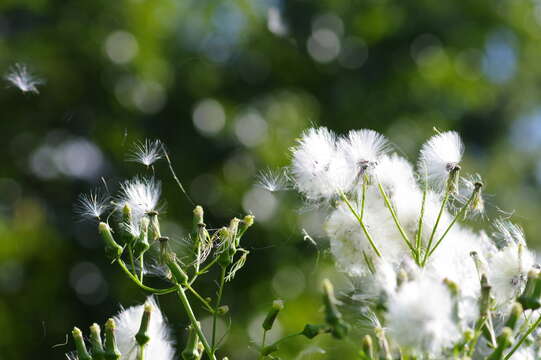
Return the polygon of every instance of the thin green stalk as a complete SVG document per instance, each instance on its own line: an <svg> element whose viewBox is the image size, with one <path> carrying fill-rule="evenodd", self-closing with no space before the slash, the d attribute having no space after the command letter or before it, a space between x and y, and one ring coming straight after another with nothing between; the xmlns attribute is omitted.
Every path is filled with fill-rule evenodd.
<svg viewBox="0 0 541 360"><path fill-rule="evenodd" d="M416 247L417 251L418 261L420 260L419 258L421 254L422 242L422 233L424 216L426 200L428 189L426 181L425 180L425 185L423 193L421 211L418 223L418 228L416 236Z"/></svg>
<svg viewBox="0 0 541 360"><path fill-rule="evenodd" d="M378 187L382 196L383 196L386 206L389 210L394 221L401 235L411 251L415 257L416 259L416 251L409 239L409 238L402 227L394 210L389 198L386 193L381 184L382 183L378 183Z"/></svg>
<svg viewBox="0 0 541 360"><path fill-rule="evenodd" d="M265 346L266 340L267 330L264 330L263 332L262 339L261 348L264 348Z"/></svg>
<svg viewBox="0 0 541 360"><path fill-rule="evenodd" d="M541 323L541 316L539 316L539 317L536 321L521 338L509 352L505 357L504 360L507 360L511 358L511 357L526 339Z"/></svg>
<svg viewBox="0 0 541 360"><path fill-rule="evenodd" d="M144 271L144 254L141 254L140 257L140 279L141 283L143 283Z"/></svg>
<svg viewBox="0 0 541 360"><path fill-rule="evenodd" d="M456 215L443 234L430 251L427 247L427 252L428 256L425 257L425 261L423 265L426 264L426 259L433 254L433 253L437 248L443 240L457 220L464 215L475 195L475 193L472 195L461 209Z"/></svg>
<svg viewBox="0 0 541 360"><path fill-rule="evenodd" d="M358 221L365 235L374 251L378 257L382 257L381 253L375 244L362 219L349 201L344 193L340 193L340 195L342 199L347 205L350 210L356 218Z"/></svg>
<svg viewBox="0 0 541 360"><path fill-rule="evenodd" d="M128 245L128 248L129 258L133 273L136 274L137 272L135 266L135 261L133 255L133 250L131 245Z"/></svg>
<svg viewBox="0 0 541 360"><path fill-rule="evenodd" d="M447 188L443 199L441 205L438 215L430 236L427 246L426 250L425 255L422 262L423 267L426 263L430 254L429 254L435 234L443 213L445 209L450 193L449 189Z"/></svg>
<svg viewBox="0 0 541 360"><path fill-rule="evenodd" d="M192 326L196 331L198 335L200 340L202 343L206 353L211 360L216 360L214 353L201 329L200 325L195 316L188 300L184 290L181 285L177 285L177 293L190 319Z"/></svg>
<svg viewBox="0 0 541 360"><path fill-rule="evenodd" d="M208 303L196 290L192 288L190 284L185 284L184 286L203 304L206 308L206 309L212 313L214 312L214 310Z"/></svg>
<svg viewBox="0 0 541 360"><path fill-rule="evenodd" d="M145 345L139 345L139 350L137 354L136 360L143 360L145 359L144 354Z"/></svg>
<svg viewBox="0 0 541 360"><path fill-rule="evenodd" d="M362 192L361 209L361 213L360 215L361 219L365 219L364 218L365 202L367 186L367 179L365 178L362 185Z"/></svg>
<svg viewBox="0 0 541 360"><path fill-rule="evenodd" d="M220 306L223 289L225 281L226 272L226 268L227 267L223 266L221 267L220 278L219 287L217 297L213 314L212 337L211 342L213 351L216 351L215 346L217 322L217 315L218 309Z"/></svg>
<svg viewBox="0 0 541 360"><path fill-rule="evenodd" d="M136 283L139 287L147 291L151 292L155 294L160 295L171 293L176 291L176 286L164 289L158 289L150 287L145 285L140 281L138 277L131 273L124 262L120 259L116 260L120 266L125 273L129 276L132 281Z"/></svg>

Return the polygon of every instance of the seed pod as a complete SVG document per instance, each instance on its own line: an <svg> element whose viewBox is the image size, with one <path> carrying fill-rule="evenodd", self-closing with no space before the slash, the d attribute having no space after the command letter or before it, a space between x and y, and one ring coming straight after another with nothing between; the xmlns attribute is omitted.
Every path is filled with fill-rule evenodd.
<svg viewBox="0 0 541 360"><path fill-rule="evenodd" d="M136 341L140 347L144 347L148 343L150 339L148 335L148 329L150 321L151 315L153 309L151 304L145 304L139 330L135 336Z"/></svg>
<svg viewBox="0 0 541 360"><path fill-rule="evenodd" d="M279 313L283 308L284 304L282 300L275 300L271 308L267 314L262 324L263 330L267 331L271 329Z"/></svg>
<svg viewBox="0 0 541 360"><path fill-rule="evenodd" d="M143 217L140 221L140 230L138 238L135 241L133 249L135 257L138 258L147 251L150 247L148 240L149 225L150 221L147 217Z"/></svg>
<svg viewBox="0 0 541 360"><path fill-rule="evenodd" d="M512 330L514 330L520 317L523 312L523 308L521 304L517 302L513 304L509 317L505 325L507 327L511 329Z"/></svg>
<svg viewBox="0 0 541 360"><path fill-rule="evenodd" d="M76 327L72 330L72 335L74 340L78 357L79 360L92 360L92 358L88 352L85 344L81 330Z"/></svg>
<svg viewBox="0 0 541 360"><path fill-rule="evenodd" d="M177 283L181 284L185 284L188 280L188 276L187 275L177 262L176 257L174 253L168 253L165 257L165 262L167 266L171 272Z"/></svg>
<svg viewBox="0 0 541 360"><path fill-rule="evenodd" d="M188 332L189 330L186 346L181 354L183 360L196 360L201 358L202 354L200 350L199 344L200 342L197 333L191 324L188 328Z"/></svg>
<svg viewBox="0 0 541 360"><path fill-rule="evenodd" d="M373 343L371 336L367 334L363 337L362 344L362 352L363 350L365 356L370 360L374 358L374 354Z"/></svg>
<svg viewBox="0 0 541 360"><path fill-rule="evenodd" d="M324 294L323 297L323 301L325 309L325 319L327 323L331 327L332 331L331 332L333 336L338 339L342 339L346 336L349 331L349 325L343 321L342 316L338 309L336 305L337 302L335 298L334 293L333 287L329 280L325 279L323 283Z"/></svg>
<svg viewBox="0 0 541 360"><path fill-rule="evenodd" d="M133 225L132 218L132 213L131 209L129 205L125 204L122 209L121 221L119 225L120 243L124 245L133 243L135 239L132 231L130 231Z"/></svg>
<svg viewBox="0 0 541 360"><path fill-rule="evenodd" d="M104 242L106 256L111 260L117 259L122 255L123 249L118 243L116 243L113 237L111 229L107 223L99 222L98 229L100 234Z"/></svg>
<svg viewBox="0 0 541 360"><path fill-rule="evenodd" d="M328 328L326 325L320 325L306 324L302 332L302 335L309 339L311 339L315 337L320 334L327 332Z"/></svg>
<svg viewBox="0 0 541 360"><path fill-rule="evenodd" d="M525 288L522 294L518 299L522 306L526 310L535 310L541 307L541 280L540 273L537 269L533 269L528 272L528 277Z"/></svg>
<svg viewBox="0 0 541 360"><path fill-rule="evenodd" d="M154 211L150 212L148 216L149 216L150 222L148 229L148 236L150 240L150 241L154 241L158 240L161 236L160 223L159 224L158 212Z"/></svg>
<svg viewBox="0 0 541 360"><path fill-rule="evenodd" d="M113 319L108 319L105 325L105 360L120 360L121 354L117 346L115 338L115 329L116 325Z"/></svg>
<svg viewBox="0 0 541 360"><path fill-rule="evenodd" d="M98 324L95 323L90 326L90 340L92 352L92 356L93 360L105 360L105 354L102 343L101 336L101 332L100 328Z"/></svg>

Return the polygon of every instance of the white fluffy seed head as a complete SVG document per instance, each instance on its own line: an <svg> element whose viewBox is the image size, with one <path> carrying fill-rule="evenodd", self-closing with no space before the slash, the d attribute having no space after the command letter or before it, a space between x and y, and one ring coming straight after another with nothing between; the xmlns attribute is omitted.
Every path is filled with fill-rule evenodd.
<svg viewBox="0 0 541 360"><path fill-rule="evenodd" d="M39 93L37 86L42 84L45 82L35 76L30 72L25 64L16 63L11 67L9 71L3 78L13 86L17 88L22 92L25 93L29 92L37 94Z"/></svg>
<svg viewBox="0 0 541 360"><path fill-rule="evenodd" d="M127 160L140 163L148 167L150 166L163 157L162 145L161 141L157 140L150 140L146 139L145 141L135 143L132 149L128 155Z"/></svg>
<svg viewBox="0 0 541 360"><path fill-rule="evenodd" d="M148 333L150 340L145 349L145 359L166 360L171 360L175 358L174 342L166 322L154 298L155 297L148 297L146 303L152 305L152 311L148 328ZM135 338L135 336L139 329L145 305L138 305L123 310L114 317L116 328L115 334L118 347L122 355L121 360L136 360L138 348Z"/></svg>
<svg viewBox="0 0 541 360"><path fill-rule="evenodd" d="M333 132L323 127L318 128L312 128L303 133L296 146L292 148L292 160L291 173L295 182L296 187L308 200L313 201L332 198L340 191L345 191L351 185L351 167L348 167L346 160L341 152L337 151L336 142L336 137Z"/></svg>
<svg viewBox="0 0 541 360"><path fill-rule="evenodd" d="M132 215L134 218L138 218L145 214L157 210L158 205L161 192L161 183L153 178L149 178L135 177L134 179L128 180L121 184L121 190L117 201L117 205L120 210L126 205L128 205L132 211Z"/></svg>
<svg viewBox="0 0 541 360"><path fill-rule="evenodd" d="M451 131L447 131L433 136L422 146L419 159L419 174L421 179L427 181L439 191L444 189L450 173L461 161L464 150L464 145L458 133Z"/></svg>
<svg viewBox="0 0 541 360"><path fill-rule="evenodd" d="M535 260L534 255L522 244L513 242L493 255L489 263L489 282L492 287L492 292L498 306L510 305L511 301L522 292L526 283L528 271L534 266Z"/></svg>
<svg viewBox="0 0 541 360"><path fill-rule="evenodd" d="M457 325L453 320L452 312L453 306L451 296L448 290L441 282L425 278L421 278L403 284L394 296L389 298L387 322L388 320L388 333L395 342L414 353L421 354L427 351L433 355L440 354L444 349L450 347L460 336Z"/></svg>
<svg viewBox="0 0 541 360"><path fill-rule="evenodd" d="M343 152L350 167L353 167L355 175L360 175L373 168L378 162L383 155L390 151L391 148L388 141L384 136L373 130L365 129L353 130L348 133L347 137L341 139L338 144L339 151Z"/></svg>
<svg viewBox="0 0 541 360"><path fill-rule="evenodd" d="M110 197L106 194L97 189L88 193L80 194L74 208L75 213L83 219L90 219L99 220L101 216L110 208Z"/></svg>

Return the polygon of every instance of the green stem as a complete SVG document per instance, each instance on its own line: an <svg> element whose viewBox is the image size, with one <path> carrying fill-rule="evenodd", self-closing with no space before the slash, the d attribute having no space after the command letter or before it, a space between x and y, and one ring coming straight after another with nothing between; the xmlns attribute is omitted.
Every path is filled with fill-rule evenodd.
<svg viewBox="0 0 541 360"><path fill-rule="evenodd" d="M505 357L504 360L507 360L511 358L511 357L526 339L541 323L541 316L539 316L539 317L536 321L521 338L509 352Z"/></svg>
<svg viewBox="0 0 541 360"><path fill-rule="evenodd" d="M417 258L415 249L411 243L407 235L401 225L396 214L388 196L387 195L381 183L378 183L378 187L383 198L387 208L388 208L395 223L399 231L405 242L411 251L415 258Z"/></svg>
<svg viewBox="0 0 541 360"><path fill-rule="evenodd" d="M425 183L425 187L423 193L421 211L418 223L418 228L416 238L416 247L417 251L418 261L420 260L419 258L421 254L422 240L422 233L424 216L426 200L428 190L426 180Z"/></svg>
<svg viewBox="0 0 541 360"><path fill-rule="evenodd" d="M226 272L226 268L227 267L223 266L221 267L220 280L219 287L216 301L215 308L213 314L212 336L212 338L211 342L213 351L216 351L215 346L217 322L217 315L218 309L220 306L223 289L225 281Z"/></svg>
<svg viewBox="0 0 541 360"><path fill-rule="evenodd" d="M440 221L447 203L450 193L449 189L447 189L444 196L438 215L430 236L427 246L424 258L423 257L422 266L424 266L425 265L428 259L431 246Z"/></svg>
<svg viewBox="0 0 541 360"><path fill-rule="evenodd" d="M131 245L128 245L128 250L130 263L134 274L137 273L135 266L135 263L133 255L133 250Z"/></svg>
<svg viewBox="0 0 541 360"><path fill-rule="evenodd" d="M264 330L263 333L262 337L262 341L261 348L264 348L265 346L266 340L267 330Z"/></svg>
<svg viewBox="0 0 541 360"><path fill-rule="evenodd" d="M144 360L145 356L144 358L144 353L145 345L139 345L139 350L137 354L136 360Z"/></svg>
<svg viewBox="0 0 541 360"><path fill-rule="evenodd" d="M140 281L138 277L131 273L124 262L120 259L116 260L122 269L130 278L133 281L141 288L147 291L151 292L155 294L160 295L171 293L176 291L177 290L175 286L169 288L163 289L158 289L150 287L145 285Z"/></svg>
<svg viewBox="0 0 541 360"><path fill-rule="evenodd" d="M381 253L375 244L362 219L357 212L353 207L344 193L341 193L340 195L342 199L347 205L350 210L356 218L358 221L366 237L374 251L378 257L382 257Z"/></svg>
<svg viewBox="0 0 541 360"><path fill-rule="evenodd" d="M184 286L203 304L206 308L206 309L212 313L214 312L214 310L202 296L189 284L185 284Z"/></svg>
<svg viewBox="0 0 541 360"><path fill-rule="evenodd" d="M144 269L144 254L141 254L140 257L140 279L141 283L143 283Z"/></svg>
<svg viewBox="0 0 541 360"><path fill-rule="evenodd" d="M361 213L360 218L363 219L364 219L365 202L367 186L367 179L365 178L362 185L362 192L361 209Z"/></svg>
<svg viewBox="0 0 541 360"><path fill-rule="evenodd" d="M427 252L428 256L425 257L425 261L423 265L425 265L427 260L429 256L430 257L440 244L453 226L460 217L462 217L468 208L475 195L475 193L472 195L461 209L456 215L443 234L431 250L427 248Z"/></svg>
<svg viewBox="0 0 541 360"><path fill-rule="evenodd" d="M196 318L191 307L184 290L181 285L177 285L177 293L190 319L192 326L196 331L198 335L200 340L202 343L206 353L211 360L216 360L214 353L207 340L203 333L199 323Z"/></svg>

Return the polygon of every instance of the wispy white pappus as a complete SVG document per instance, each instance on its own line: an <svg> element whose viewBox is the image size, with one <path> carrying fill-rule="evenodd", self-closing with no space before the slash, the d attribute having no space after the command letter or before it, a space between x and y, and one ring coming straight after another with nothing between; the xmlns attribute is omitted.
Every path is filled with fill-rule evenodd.
<svg viewBox="0 0 541 360"><path fill-rule="evenodd" d="M389 152L391 148L389 142L384 136L373 130L367 129L363 129L359 130L353 130L348 133L347 137L341 139L338 144L339 150L343 152L350 166L354 168L357 176L362 174L376 164L381 156Z"/></svg>
<svg viewBox="0 0 541 360"><path fill-rule="evenodd" d="M128 180L121 184L121 190L117 200L117 205L120 210L126 205L128 205L132 211L133 217L139 217L150 212L158 210L157 209L161 193L161 183L153 178L154 177L149 178L135 177L134 179Z"/></svg>
<svg viewBox="0 0 541 360"><path fill-rule="evenodd" d="M460 334L452 316L452 301L449 291L442 283L426 278L422 278L403 284L397 293L389 299L388 322L388 332L399 345L415 354L422 354L427 352L435 356L458 340Z"/></svg>
<svg viewBox="0 0 541 360"><path fill-rule="evenodd" d="M76 203L75 202L74 210L77 215L84 219L88 218L91 219L100 219L101 215L105 213L110 207L110 198L108 195L97 189L86 193L80 194Z"/></svg>
<svg viewBox="0 0 541 360"><path fill-rule="evenodd" d="M10 68L8 73L4 77L4 79L24 93L30 92L37 94L39 93L37 86L43 84L44 82L43 80L35 76L30 72L25 64L16 63Z"/></svg>
<svg viewBox="0 0 541 360"><path fill-rule="evenodd" d="M257 185L262 188L270 192L274 192L283 191L289 189L289 181L286 172L283 170L275 171L269 169L260 172L257 177Z"/></svg>
<svg viewBox="0 0 541 360"><path fill-rule="evenodd" d="M171 360L175 358L174 342L167 324L153 296L147 298L146 303L152 306L152 311L148 328L148 333L150 340L145 349L145 359L160 360ZM116 330L115 334L118 347L122 355L120 360L136 360L138 348L135 338L135 336L139 329L144 309L144 305L138 305L123 310L118 314L114 318L116 325Z"/></svg>
<svg viewBox="0 0 541 360"><path fill-rule="evenodd" d="M439 190L443 190L449 177L450 172L461 163L464 150L464 145L458 133L451 131L447 131L433 136L422 146L419 159L419 173L422 179L426 176L426 180L433 185Z"/></svg>
<svg viewBox="0 0 541 360"><path fill-rule="evenodd" d="M350 186L352 179L352 168L348 165L342 152L337 151L335 134L324 127L309 129L303 133L296 146L291 149L292 153L292 160L291 173L294 179L297 189L309 200L314 201L332 198L340 191L346 191Z"/></svg>
<svg viewBox="0 0 541 360"><path fill-rule="evenodd" d="M135 143L131 151L128 155L127 158L128 161L137 162L142 164L148 167L150 166L163 157L162 145L161 141L157 140L150 140L146 139L145 141Z"/></svg>

